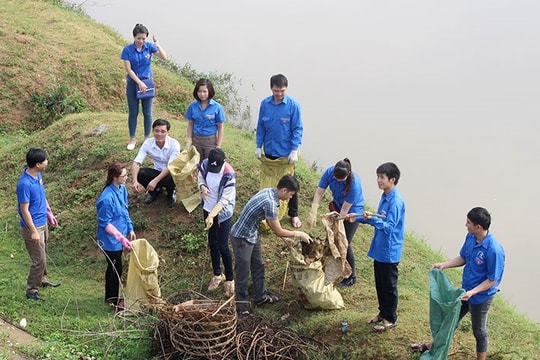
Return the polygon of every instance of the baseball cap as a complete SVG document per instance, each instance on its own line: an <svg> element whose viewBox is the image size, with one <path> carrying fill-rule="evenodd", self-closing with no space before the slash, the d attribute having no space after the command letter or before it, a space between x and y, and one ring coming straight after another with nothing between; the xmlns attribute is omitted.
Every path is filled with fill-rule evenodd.
<svg viewBox="0 0 540 360"><path fill-rule="evenodd" d="M220 172L225 160L225 153L219 148L214 148L216 149L212 149L209 153L208 160L208 171L214 173L218 173Z"/></svg>

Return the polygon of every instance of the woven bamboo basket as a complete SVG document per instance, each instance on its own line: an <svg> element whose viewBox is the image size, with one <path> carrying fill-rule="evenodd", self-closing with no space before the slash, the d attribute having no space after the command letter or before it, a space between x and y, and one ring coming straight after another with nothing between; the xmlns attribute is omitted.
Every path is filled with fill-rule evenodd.
<svg viewBox="0 0 540 360"><path fill-rule="evenodd" d="M222 359L224 354L228 352L234 343L236 336L237 317L234 299L232 296L228 301L200 300L190 300L174 306L168 314L162 314L162 317L166 318L168 324L171 343L174 348L183 353L196 357L201 357L211 359Z"/></svg>

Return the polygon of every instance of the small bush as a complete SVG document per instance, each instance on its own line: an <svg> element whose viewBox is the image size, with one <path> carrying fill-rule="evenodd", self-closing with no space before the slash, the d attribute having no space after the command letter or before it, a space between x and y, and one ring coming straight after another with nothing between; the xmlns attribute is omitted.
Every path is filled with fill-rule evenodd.
<svg viewBox="0 0 540 360"><path fill-rule="evenodd" d="M41 130L47 128L55 121L68 114L79 113L86 110L86 104L83 98L78 94L72 92L66 83L59 85L55 85L42 92L36 90L31 94L30 99L32 107L32 112L30 118L29 130Z"/></svg>

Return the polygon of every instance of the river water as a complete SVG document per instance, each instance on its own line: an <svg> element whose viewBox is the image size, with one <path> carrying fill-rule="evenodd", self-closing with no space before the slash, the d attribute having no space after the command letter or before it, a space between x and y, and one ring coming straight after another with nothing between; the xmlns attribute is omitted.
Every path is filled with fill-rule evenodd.
<svg viewBox="0 0 540 360"><path fill-rule="evenodd" d="M251 106L255 122L260 100L269 94L269 76L284 73L289 79L288 93L302 104L305 131L301 156L323 168L345 157L351 158L354 170L360 174L368 203L376 207L380 194L376 184L375 168L383 162L394 161L400 168L403 176L398 185L407 205L406 227L448 257L456 256L465 236L466 213L474 206L485 206L492 214L492 231L506 249L507 263L501 294L534 321L540 322L539 289L540 267L533 266L540 251L540 241L534 233L535 202L540 198L540 191L535 179L540 176L540 104L538 100L540 79L540 3L536 1L467 0L443 1L424 0L394 1L342 0L338 2L310 0L260 2L251 0L197 1L86 0L83 5L90 17L114 28L130 42L132 27L143 22L156 37L177 64L188 63L201 72L232 73L242 80L241 94Z"/></svg>

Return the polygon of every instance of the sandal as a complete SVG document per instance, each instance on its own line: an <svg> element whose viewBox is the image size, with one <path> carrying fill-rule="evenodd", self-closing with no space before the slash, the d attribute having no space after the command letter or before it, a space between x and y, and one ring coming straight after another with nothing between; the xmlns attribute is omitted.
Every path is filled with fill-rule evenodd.
<svg viewBox="0 0 540 360"><path fill-rule="evenodd" d="M379 315L376 316L372 318L367 321L368 324L375 324L379 323L383 321L383 318Z"/></svg>
<svg viewBox="0 0 540 360"><path fill-rule="evenodd" d="M430 350L431 347L431 343L414 343L410 345L411 350L415 352L420 352L422 353L428 350Z"/></svg>
<svg viewBox="0 0 540 360"><path fill-rule="evenodd" d="M397 326L397 322L393 322L393 323L386 321L388 320L383 320L381 324L377 325L374 326L374 330L380 332L384 332Z"/></svg>
<svg viewBox="0 0 540 360"><path fill-rule="evenodd" d="M264 294L262 299L254 303L258 306L269 303L270 304L280 301L280 300L279 296L275 295L268 294Z"/></svg>
<svg viewBox="0 0 540 360"><path fill-rule="evenodd" d="M290 224L295 228L300 228L302 225L302 223L298 216L295 216L290 218Z"/></svg>

